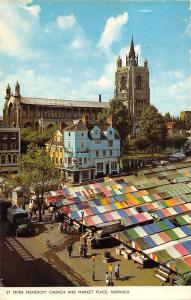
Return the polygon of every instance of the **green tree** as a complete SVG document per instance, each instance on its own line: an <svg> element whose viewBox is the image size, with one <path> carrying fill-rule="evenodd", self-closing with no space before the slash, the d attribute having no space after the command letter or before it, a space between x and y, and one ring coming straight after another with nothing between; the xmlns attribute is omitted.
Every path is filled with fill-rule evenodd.
<svg viewBox="0 0 191 300"><path fill-rule="evenodd" d="M164 147L165 145L167 134L167 130L166 123L164 118L158 111L155 107L151 105L146 108L143 112L141 118L141 123L140 128L141 126L141 132L142 136L148 140L151 148L151 153L153 157L153 151L156 146L160 146Z"/></svg>
<svg viewBox="0 0 191 300"><path fill-rule="evenodd" d="M109 104L109 108L104 109L98 116L98 120L99 124L103 125L107 125L107 120L109 116L112 116L112 120L113 126L118 132L120 136L121 140L122 146L125 145L129 133L131 132L133 124L131 118L129 117L128 112L127 106L124 105L123 102L115 99L111 99Z"/></svg>
<svg viewBox="0 0 191 300"><path fill-rule="evenodd" d="M164 118L166 122L172 121L172 117L169 112L167 112L164 114Z"/></svg>
<svg viewBox="0 0 191 300"><path fill-rule="evenodd" d="M150 145L150 143L148 139L144 138L135 138L137 139L133 139L131 145L141 151L145 151Z"/></svg>
<svg viewBox="0 0 191 300"><path fill-rule="evenodd" d="M169 147L171 147L177 149L181 149L187 140L188 139L184 136L179 135L175 136L167 138L166 142L166 146Z"/></svg>
<svg viewBox="0 0 191 300"><path fill-rule="evenodd" d="M33 192L35 196L35 200L38 206L39 216L39 221L42 221L42 207L44 203L44 193L51 190L55 185L55 180L59 178L58 170L55 169L50 159L46 154L44 149L40 148L33 144L28 146L27 153L22 155L20 162L20 171L16 178L17 184L23 188L24 193L25 197L29 200L31 199L31 192Z"/></svg>
<svg viewBox="0 0 191 300"><path fill-rule="evenodd" d="M36 144L40 147L44 147L45 142L51 139L54 133L58 130L59 126L58 125L54 125L54 126L49 129L48 129L41 133L41 132L27 128L23 128L21 131L21 147L22 153L26 153L28 145L32 143Z"/></svg>

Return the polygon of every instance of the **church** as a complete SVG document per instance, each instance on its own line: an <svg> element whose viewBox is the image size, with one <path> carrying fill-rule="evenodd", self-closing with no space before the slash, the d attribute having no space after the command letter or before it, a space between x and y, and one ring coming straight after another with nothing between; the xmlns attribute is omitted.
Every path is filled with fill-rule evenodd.
<svg viewBox="0 0 191 300"><path fill-rule="evenodd" d="M13 94L8 83L4 100L3 116L4 124L16 127L25 128L30 128L43 131L58 123L62 129L72 124L73 120L77 119L81 119L85 113L92 123L96 123L97 119L98 113L108 106L110 102L102 102L100 94L98 100L99 101L76 101L72 100L50 99L26 97L22 96L19 83L17 81ZM133 38L132 39L129 53L126 57L126 62L124 67L121 58L118 56L115 77L115 83L114 98L124 103L128 108L129 114L135 121L139 121L141 114L145 107L149 105L150 101L149 72L146 58L143 66L139 66L138 57L135 52Z"/></svg>

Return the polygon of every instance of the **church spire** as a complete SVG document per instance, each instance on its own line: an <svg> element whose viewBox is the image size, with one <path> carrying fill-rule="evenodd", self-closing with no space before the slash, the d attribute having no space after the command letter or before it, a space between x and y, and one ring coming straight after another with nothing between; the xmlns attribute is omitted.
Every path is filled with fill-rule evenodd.
<svg viewBox="0 0 191 300"><path fill-rule="evenodd" d="M138 57L136 57L134 46L133 35L132 36L131 42L130 49L127 59L126 57L126 65L128 66L132 65L130 66L137 66L138 64Z"/></svg>
<svg viewBox="0 0 191 300"><path fill-rule="evenodd" d="M132 34L131 44L129 53L129 57L132 57L134 60L135 56L134 43L133 39L133 35Z"/></svg>

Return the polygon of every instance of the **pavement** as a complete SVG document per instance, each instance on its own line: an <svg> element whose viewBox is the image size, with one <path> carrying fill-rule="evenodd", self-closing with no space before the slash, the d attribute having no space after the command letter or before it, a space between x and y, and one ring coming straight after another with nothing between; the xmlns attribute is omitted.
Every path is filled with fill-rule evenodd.
<svg viewBox="0 0 191 300"><path fill-rule="evenodd" d="M36 225L39 230L39 234L33 237L14 237L8 228L6 220L3 224L1 247L1 254L2 252L1 267L2 272L1 275L5 286L105 286L105 272L108 271L108 264L104 262L103 256L105 249L93 249L88 253L87 258L80 258L79 252L80 240L79 234L67 234L58 232L58 223L54 223L46 217L47 221ZM131 260L127 260L121 256L116 254L116 246L114 246L106 249L110 250L114 259L112 264L113 268L116 264L120 264L120 280L113 281L115 286L161 286L162 282L154 276L156 268L149 268L141 269L139 264L135 263ZM70 259L67 252L67 245L70 240L73 245L72 259ZM92 278L93 272L93 266L92 255L95 255L95 282ZM46 242L48 238L53 246L52 251L47 249Z"/></svg>

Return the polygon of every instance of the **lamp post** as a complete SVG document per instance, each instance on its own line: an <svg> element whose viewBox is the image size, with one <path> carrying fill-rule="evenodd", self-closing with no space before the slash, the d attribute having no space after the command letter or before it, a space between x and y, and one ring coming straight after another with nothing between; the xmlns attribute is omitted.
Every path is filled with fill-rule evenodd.
<svg viewBox="0 0 191 300"><path fill-rule="evenodd" d="M82 219L82 240L83 238L83 227L84 215L84 211L81 211Z"/></svg>
<svg viewBox="0 0 191 300"><path fill-rule="evenodd" d="M93 267L93 271L92 276L93 281L95 281L95 256L92 256Z"/></svg>

